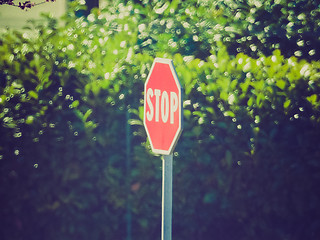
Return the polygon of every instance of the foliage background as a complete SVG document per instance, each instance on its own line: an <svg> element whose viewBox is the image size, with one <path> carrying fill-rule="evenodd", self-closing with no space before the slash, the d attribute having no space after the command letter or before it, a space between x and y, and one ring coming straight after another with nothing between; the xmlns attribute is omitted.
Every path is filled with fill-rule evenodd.
<svg viewBox="0 0 320 240"><path fill-rule="evenodd" d="M45 16L42 23L29 23L27 33L9 30L1 34L0 56L1 75L0 118L1 122L0 157L1 239L127 239L128 223L132 219L131 234L133 239L156 239L160 237L161 201L161 158L151 154L142 123L143 87L154 57L172 58L184 90L184 131L174 154L173 239L315 239L320 236L319 182L320 154L320 122L319 84L320 66L318 49L319 37L319 7L315 1L216 1L136 1L126 3L119 1L105 2L99 10L95 9L87 16L75 17L85 7L73 1L61 27L55 19Z"/></svg>

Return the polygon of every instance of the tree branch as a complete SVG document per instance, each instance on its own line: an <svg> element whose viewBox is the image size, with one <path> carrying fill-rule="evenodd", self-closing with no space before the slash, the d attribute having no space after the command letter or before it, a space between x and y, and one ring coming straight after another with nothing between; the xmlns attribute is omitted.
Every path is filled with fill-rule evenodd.
<svg viewBox="0 0 320 240"><path fill-rule="evenodd" d="M32 7L37 6L43 4L47 2L54 2L57 0L47 0L37 3L36 3L29 1L20 2L17 4L12 1L14 0L0 0L0 5L9 5L14 7L18 7L23 10L26 9L30 9Z"/></svg>

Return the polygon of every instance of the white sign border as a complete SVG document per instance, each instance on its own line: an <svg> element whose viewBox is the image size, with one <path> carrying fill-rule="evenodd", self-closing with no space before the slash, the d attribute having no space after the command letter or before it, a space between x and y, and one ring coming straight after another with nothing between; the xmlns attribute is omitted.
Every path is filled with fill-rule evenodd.
<svg viewBox="0 0 320 240"><path fill-rule="evenodd" d="M174 150L183 129L183 118L182 111L183 107L182 100L182 90L180 82L178 78L177 73L173 64L173 60L171 59L159 58L155 58L147 78L144 85L144 117L143 121L144 125L152 150L153 153L159 154L168 155L172 154L173 150ZM179 121L180 123L175 135L168 150L155 149L152 143L148 129L146 126L146 116L145 112L146 108L146 87L149 80L153 71L153 69L156 63L161 63L168 64L176 84L178 88L179 96L178 95L178 100L180 104L179 111Z"/></svg>

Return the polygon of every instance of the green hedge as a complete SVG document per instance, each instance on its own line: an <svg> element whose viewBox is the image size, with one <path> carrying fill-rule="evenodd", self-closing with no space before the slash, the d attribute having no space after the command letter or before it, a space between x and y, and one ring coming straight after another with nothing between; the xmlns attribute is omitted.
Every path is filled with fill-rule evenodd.
<svg viewBox="0 0 320 240"><path fill-rule="evenodd" d="M193 0L183 1L175 0L169 1L135 0L133 1L139 3L140 9L138 13L142 16L141 23L147 26L139 33L139 40L144 43L143 48L149 52L166 50L180 53L184 55L192 55L204 60L210 55L210 50L219 48L217 41L223 42L227 47L229 54L233 55L243 53L256 58L262 55L271 55L274 50L280 49L285 57L295 56L300 59L319 60L320 54L318 47L320 43L320 9L317 1L307 0L298 0L294 1L286 0L259 0L251 1L235 0L221 1Z"/></svg>
<svg viewBox="0 0 320 240"><path fill-rule="evenodd" d="M0 88L1 123L0 158L1 233L4 239L126 239L127 207L132 211L132 239L155 239L160 237L161 201L161 158L151 154L142 123L143 113L143 86L155 56L172 58L184 90L184 130L174 155L173 239L315 239L320 236L319 182L320 166L320 121L319 82L320 62L301 60L276 50L269 55L250 56L243 53L231 56L228 44L215 40L212 45L188 43L197 25L197 19L189 18L187 9L193 1L182 3L176 24L184 17L190 25L190 31L176 38L178 45L171 41L171 33L158 35L157 43L148 41L152 31L166 31L168 20L154 24L156 14L141 5L111 3L101 12L95 11L86 18L76 18L71 10L64 20L64 26L59 26L56 20L46 17L41 24L35 23L27 33L7 31L1 35L0 54L1 81ZM184 40L191 49L182 52ZM203 56L203 46L207 50ZM79 6L73 3L76 11Z"/></svg>

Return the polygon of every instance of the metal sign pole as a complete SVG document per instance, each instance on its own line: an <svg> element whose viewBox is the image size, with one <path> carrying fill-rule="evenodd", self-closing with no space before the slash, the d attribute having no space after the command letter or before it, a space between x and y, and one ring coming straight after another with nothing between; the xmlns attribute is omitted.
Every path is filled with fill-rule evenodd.
<svg viewBox="0 0 320 240"><path fill-rule="evenodd" d="M161 236L161 240L171 240L172 238L172 175L173 155L171 154L169 155L163 155L163 160L162 158L163 163L162 174L163 172L162 179L162 223Z"/></svg>
<svg viewBox="0 0 320 240"><path fill-rule="evenodd" d="M143 121L148 138L153 152L159 154L163 154L162 198L162 216L161 239L164 240L172 240L172 179L173 157L172 153L182 131L183 110L182 101L182 91L180 83L172 61L171 59L155 58L144 86L144 116Z"/></svg>

